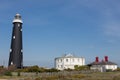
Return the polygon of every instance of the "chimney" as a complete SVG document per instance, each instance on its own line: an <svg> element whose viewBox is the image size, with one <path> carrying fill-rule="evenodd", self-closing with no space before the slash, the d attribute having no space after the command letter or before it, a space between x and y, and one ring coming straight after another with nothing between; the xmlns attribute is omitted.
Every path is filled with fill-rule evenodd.
<svg viewBox="0 0 120 80"><path fill-rule="evenodd" d="M95 62L99 62L99 57L96 57L96 58Z"/></svg>
<svg viewBox="0 0 120 80"><path fill-rule="evenodd" d="M108 56L105 56L105 62L108 62Z"/></svg>

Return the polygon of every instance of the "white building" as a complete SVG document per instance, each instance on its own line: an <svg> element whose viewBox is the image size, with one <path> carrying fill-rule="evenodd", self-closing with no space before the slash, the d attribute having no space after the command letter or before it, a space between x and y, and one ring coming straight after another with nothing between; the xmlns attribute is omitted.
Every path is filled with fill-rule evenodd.
<svg viewBox="0 0 120 80"><path fill-rule="evenodd" d="M91 65L90 69L93 70L97 70L103 72L105 72L107 70L116 70L118 66L117 65L117 64L110 61L108 61L108 57L106 56L105 55L105 60L102 60L100 63L98 57L96 57L96 61L90 64Z"/></svg>
<svg viewBox="0 0 120 80"><path fill-rule="evenodd" d="M70 54L66 55L62 56L64 57L59 57L55 58L55 68L59 70L70 69L74 69L75 64L76 65L81 66L85 65L85 58L81 57L76 57Z"/></svg>

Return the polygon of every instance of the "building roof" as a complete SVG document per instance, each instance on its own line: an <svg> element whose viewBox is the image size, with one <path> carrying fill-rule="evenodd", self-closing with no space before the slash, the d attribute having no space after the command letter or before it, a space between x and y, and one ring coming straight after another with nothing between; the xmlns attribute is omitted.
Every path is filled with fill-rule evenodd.
<svg viewBox="0 0 120 80"><path fill-rule="evenodd" d="M93 62L90 64L88 65L118 65L116 63L109 61L105 62L107 61L102 61L100 62Z"/></svg>
<svg viewBox="0 0 120 80"><path fill-rule="evenodd" d="M71 54L66 54L62 57L76 57Z"/></svg>
<svg viewBox="0 0 120 80"><path fill-rule="evenodd" d="M66 54L61 57L58 57L54 59L63 58L84 58L82 57L78 57L71 54Z"/></svg>

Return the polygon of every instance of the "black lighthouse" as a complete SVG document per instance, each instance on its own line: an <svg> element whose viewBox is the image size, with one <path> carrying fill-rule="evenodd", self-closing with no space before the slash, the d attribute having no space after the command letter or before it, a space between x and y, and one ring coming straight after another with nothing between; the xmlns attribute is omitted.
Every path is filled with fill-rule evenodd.
<svg viewBox="0 0 120 80"><path fill-rule="evenodd" d="M16 68L22 68L23 66L23 54L22 41L22 23L24 22L22 22L20 14L16 14L16 15L13 21L13 28L11 42L10 53L9 57L9 61L8 66L15 65Z"/></svg>

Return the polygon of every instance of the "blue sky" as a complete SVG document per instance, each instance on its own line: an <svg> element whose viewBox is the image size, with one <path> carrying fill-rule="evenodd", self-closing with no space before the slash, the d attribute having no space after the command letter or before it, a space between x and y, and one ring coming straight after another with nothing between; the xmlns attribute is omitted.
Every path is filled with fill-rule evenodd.
<svg viewBox="0 0 120 80"><path fill-rule="evenodd" d="M12 21L16 13L17 13L21 14L23 22L23 37L24 65L37 65L47 67L53 67L54 65L54 58L62 56L64 54L68 54L70 53L75 55L81 57L81 56L86 58L86 63L92 62L94 61L96 56L99 56L101 61L106 55L109 56L109 60L114 62L120 65L120 57L119 59L120 53L120 1L118 0L11 0L1 0L0 3L0 57L0 65L4 64L7 65L8 61L10 45L12 32L12 26L13 28Z"/></svg>

